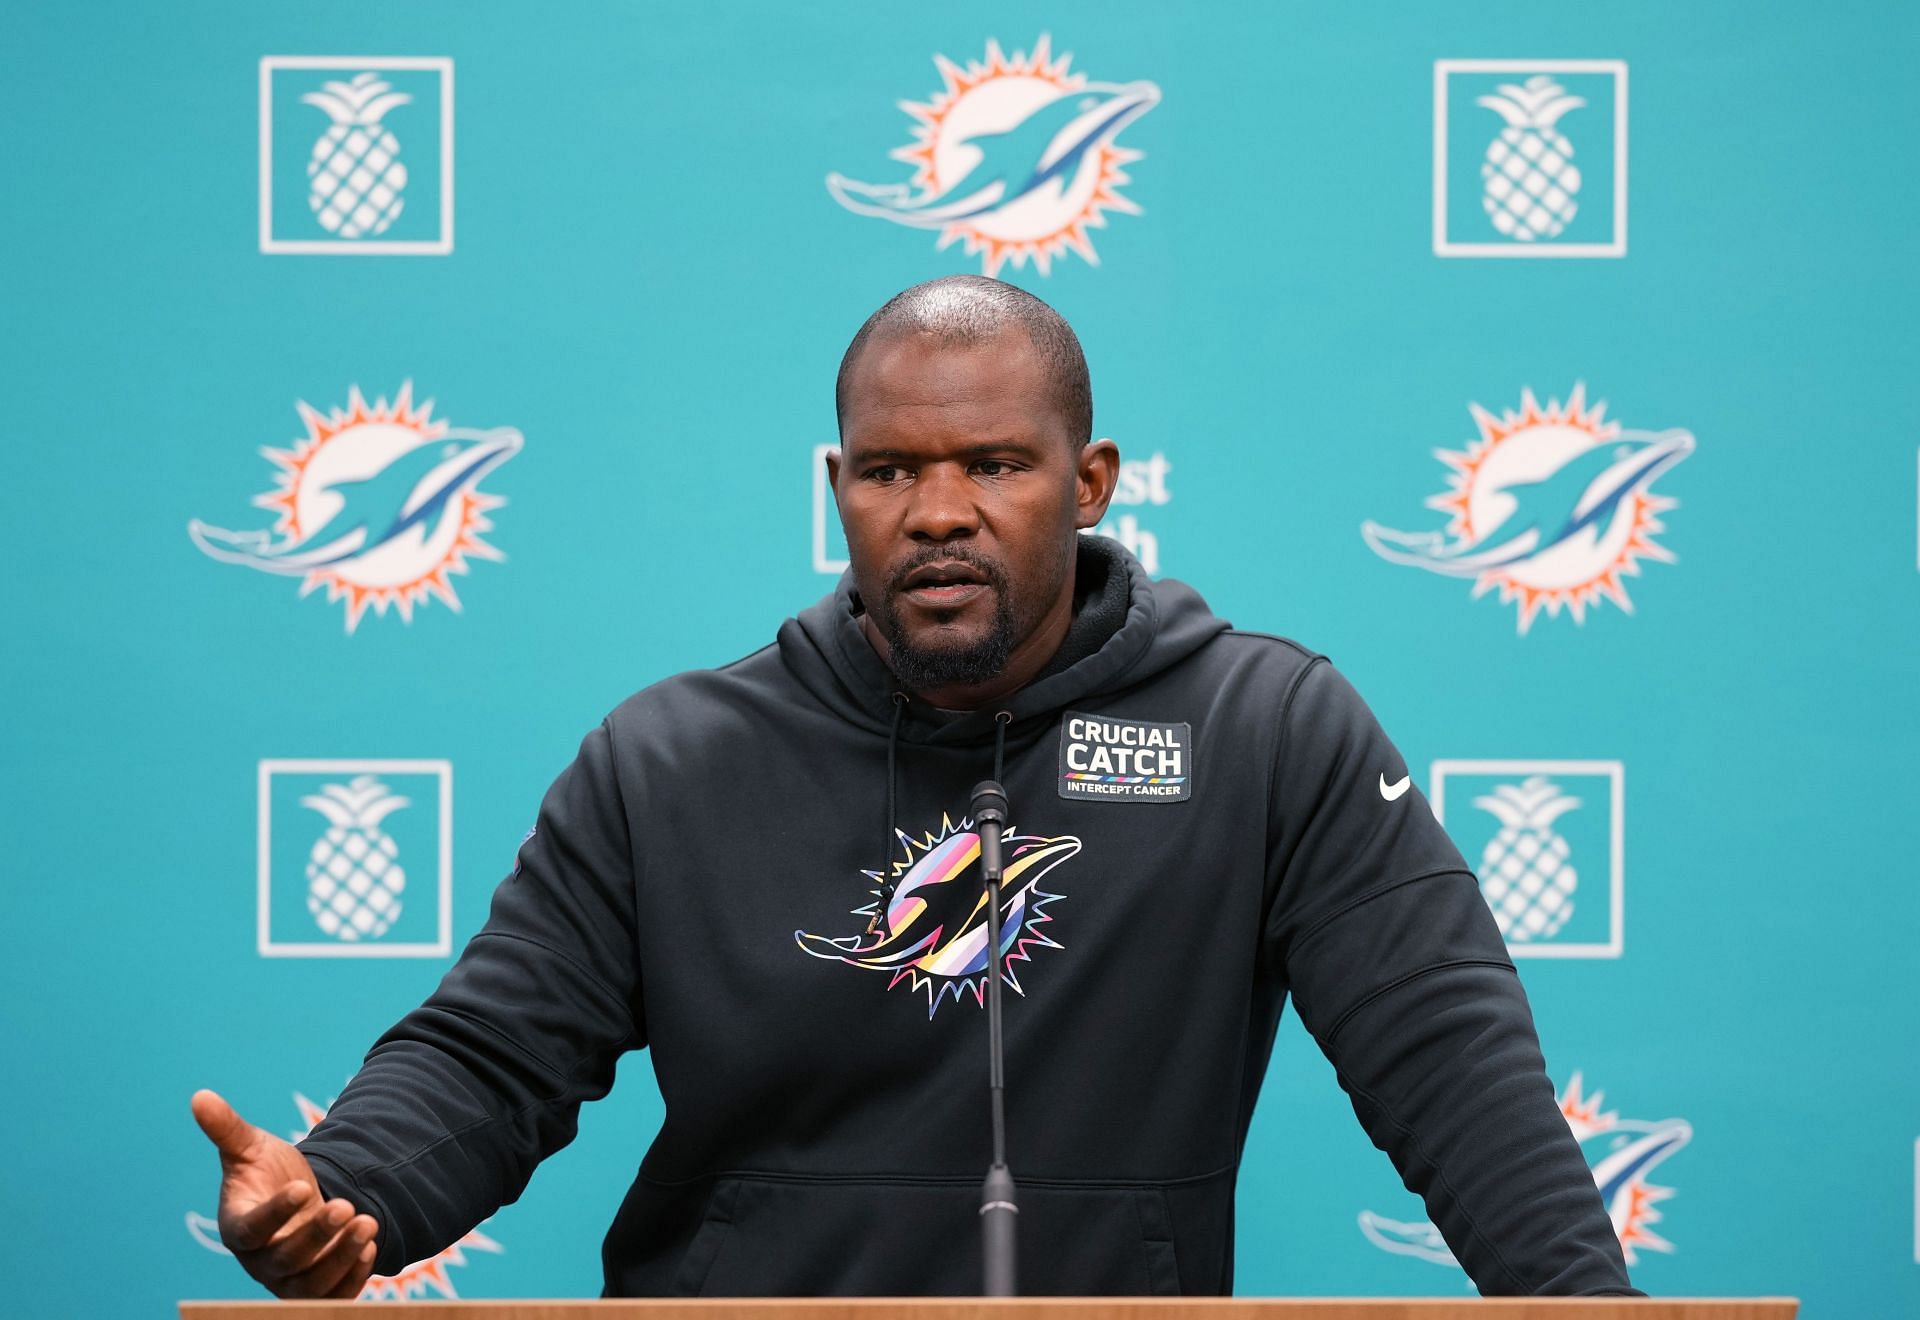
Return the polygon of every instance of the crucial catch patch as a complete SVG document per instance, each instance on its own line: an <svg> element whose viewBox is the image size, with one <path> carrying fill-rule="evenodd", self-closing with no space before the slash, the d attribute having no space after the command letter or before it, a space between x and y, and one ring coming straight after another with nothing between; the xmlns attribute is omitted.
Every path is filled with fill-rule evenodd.
<svg viewBox="0 0 1920 1320"><path fill-rule="evenodd" d="M1167 802L1187 800L1191 795L1193 738L1190 724L1153 722L1067 712L1063 719L1060 747L1059 795L1072 799Z"/></svg>

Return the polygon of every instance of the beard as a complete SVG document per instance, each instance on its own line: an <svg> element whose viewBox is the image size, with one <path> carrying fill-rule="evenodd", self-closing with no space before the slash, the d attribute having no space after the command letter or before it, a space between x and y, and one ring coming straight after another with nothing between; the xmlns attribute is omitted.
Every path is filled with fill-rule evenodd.
<svg viewBox="0 0 1920 1320"><path fill-rule="evenodd" d="M927 545L896 567L877 600L869 603L874 623L887 643L889 665L904 688L916 692L975 686L995 678L1004 670L1017 639L1017 627L1006 574L998 563L966 547ZM898 594L905 590L905 578L928 563L964 561L984 577L992 591L995 612L984 634L943 644L922 644L910 635L894 605ZM935 614L936 625L951 622L952 615Z"/></svg>

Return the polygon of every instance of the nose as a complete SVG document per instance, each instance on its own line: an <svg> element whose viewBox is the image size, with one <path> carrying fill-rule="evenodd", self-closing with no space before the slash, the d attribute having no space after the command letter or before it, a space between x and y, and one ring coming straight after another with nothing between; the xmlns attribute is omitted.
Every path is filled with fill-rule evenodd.
<svg viewBox="0 0 1920 1320"><path fill-rule="evenodd" d="M949 471L945 463L928 466L915 481L906 511L904 530L915 541L938 543L973 536L980 528L979 511L972 497L972 486L963 472Z"/></svg>

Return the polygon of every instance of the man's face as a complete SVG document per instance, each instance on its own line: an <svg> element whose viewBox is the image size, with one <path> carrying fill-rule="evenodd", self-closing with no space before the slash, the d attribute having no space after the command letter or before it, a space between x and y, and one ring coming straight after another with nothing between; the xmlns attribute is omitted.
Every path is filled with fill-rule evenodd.
<svg viewBox="0 0 1920 1320"><path fill-rule="evenodd" d="M1041 359L1024 331L1014 326L980 345L945 346L932 336L907 333L877 336L866 345L851 375L840 452L827 459L857 588L902 683L920 692L985 684L1005 667L1009 656L1051 612L1069 611L1075 529L1096 524L1111 492L1111 443L1080 447L1068 436Z"/></svg>

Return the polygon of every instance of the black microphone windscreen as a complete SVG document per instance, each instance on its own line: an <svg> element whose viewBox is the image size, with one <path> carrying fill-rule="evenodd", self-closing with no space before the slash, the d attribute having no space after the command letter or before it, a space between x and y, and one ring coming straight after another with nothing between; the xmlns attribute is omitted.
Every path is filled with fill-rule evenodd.
<svg viewBox="0 0 1920 1320"><path fill-rule="evenodd" d="M999 783L989 780L978 783L971 792L971 815L975 821L989 820L1004 823L1008 810L1007 798L1004 790Z"/></svg>

